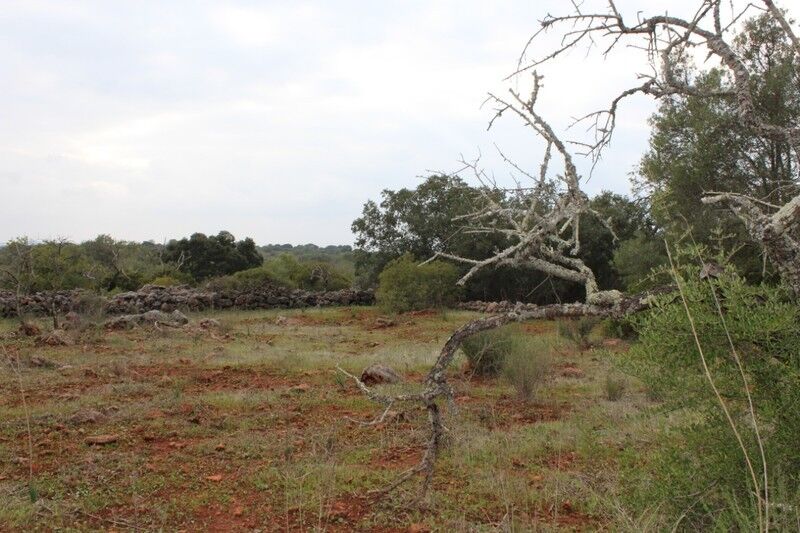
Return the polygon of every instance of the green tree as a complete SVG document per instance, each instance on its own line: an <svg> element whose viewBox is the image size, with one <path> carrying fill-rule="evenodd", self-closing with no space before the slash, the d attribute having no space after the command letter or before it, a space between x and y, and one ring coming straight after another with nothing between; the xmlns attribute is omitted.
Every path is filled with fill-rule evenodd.
<svg viewBox="0 0 800 533"><path fill-rule="evenodd" d="M370 200L365 204L362 214L352 225L358 248L355 252L357 282L363 286L374 286L379 274L388 262L407 252L423 259L442 251L463 257L484 258L506 245L502 234L472 233L464 230L463 216L474 211L481 205L481 193L458 178L437 175L429 177L415 189L384 190L380 205ZM632 237L635 231L651 225L641 204L605 191L592 200L592 208L613 227L619 239L615 241L610 231L595 215L586 215L581 222L582 245L580 255L597 274L601 288L614 288L621 284L610 262L618 243ZM584 289L576 284L550 278L529 266L506 266L477 273L466 285L463 295L468 299L529 301L541 304L575 300L582 296ZM495 200L511 207L520 200L514 195L494 190ZM555 200L555 191L545 187L539 206L544 209ZM467 269L462 265L457 265L462 275Z"/></svg>
<svg viewBox="0 0 800 533"><path fill-rule="evenodd" d="M694 95L663 98L659 110L651 119L652 131L649 150L642 159L636 184L651 203L653 220L674 240L690 226L698 242L708 243L719 230L734 237L731 242L746 243L733 258L734 263L751 279L759 279L762 268L759 248L748 240L743 224L726 209L708 207L701 203L703 192L728 191L746 194L780 206L798 192L799 168L793 161L797 157L786 140L763 138L739 118L735 97L712 98ZM770 123L787 126L800 124L800 88L794 80L800 67L785 35L770 16L761 16L748 21L733 43L751 73L756 111ZM699 89L720 91L728 85L720 70L711 70L696 76Z"/></svg>
<svg viewBox="0 0 800 533"><path fill-rule="evenodd" d="M221 231L218 235L209 237L201 233L194 233L189 239L173 240L168 243L164 252L164 260L179 265L180 270L189 274L197 281L202 281L215 276L227 275L243 270L260 266L263 260L257 249L253 240L249 238L236 242L234 235L226 231Z"/></svg>

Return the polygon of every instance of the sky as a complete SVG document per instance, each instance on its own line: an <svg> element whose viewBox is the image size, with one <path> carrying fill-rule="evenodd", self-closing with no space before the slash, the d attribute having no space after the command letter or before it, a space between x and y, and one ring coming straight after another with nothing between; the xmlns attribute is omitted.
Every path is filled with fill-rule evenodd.
<svg viewBox="0 0 800 533"><path fill-rule="evenodd" d="M523 166L535 169L543 145L509 115L486 132L492 109L481 106L487 92L527 86L528 78L503 81L514 69L520 51L544 14L563 12L565 1L408 0L404 1L147 1L0 0L0 207L0 242L23 234L35 239L65 237L79 242L101 233L128 240L164 240L197 232L214 233L222 230L263 243L352 244L350 225L368 199L378 199L381 190L415 186L431 171L456 171L459 158L480 155L487 170L506 180L509 172L496 155L495 143ZM601 107L647 67L637 52L623 49L619 55L605 61L598 53L578 51L539 71L546 76L538 110L563 134L571 118ZM630 175L648 144L647 118L656 107L643 96L624 104L613 144L585 187L591 195L604 189L628 193ZM648 7L678 11L692 1L648 2ZM617 2L635 17L636 1ZM555 36L545 36L534 52L552 45Z"/></svg>

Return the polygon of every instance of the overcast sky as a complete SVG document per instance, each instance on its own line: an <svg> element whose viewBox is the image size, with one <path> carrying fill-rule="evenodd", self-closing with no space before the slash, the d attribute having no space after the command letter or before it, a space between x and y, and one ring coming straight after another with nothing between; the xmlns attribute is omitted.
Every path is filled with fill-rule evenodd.
<svg viewBox="0 0 800 533"><path fill-rule="evenodd" d="M524 164L533 165L542 147L509 116L487 133L490 110L479 108L488 90L506 90L502 79L513 70L520 50L545 13L563 11L566 1L302 1L271 2L0 0L0 192L0 241L24 234L37 239L60 236L81 240L103 233L126 239L160 241L197 232L215 233L224 228L238 237L251 236L259 243L351 244L350 224L367 199L376 199L383 188L414 187L427 170L456 170L459 155L490 154L497 143ZM595 55L573 54L546 74L540 111L561 130L571 117L598 108L644 68L632 51L608 62ZM586 188L592 194L604 188L627 193L629 175L646 147L652 103L643 98L625 105L614 144ZM688 2L648 2L647 8L676 11ZM484 160L501 177L508 173L489 155Z"/></svg>

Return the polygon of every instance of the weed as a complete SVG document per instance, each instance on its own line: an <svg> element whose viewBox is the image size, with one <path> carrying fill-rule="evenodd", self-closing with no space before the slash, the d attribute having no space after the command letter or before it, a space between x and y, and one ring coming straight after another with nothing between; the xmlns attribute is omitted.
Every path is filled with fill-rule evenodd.
<svg viewBox="0 0 800 533"><path fill-rule="evenodd" d="M594 328L600 321L594 317L582 317L574 320L560 320L558 323L558 332L561 337L570 341L576 345L580 350L586 350L592 347L590 336Z"/></svg>
<svg viewBox="0 0 800 533"><path fill-rule="evenodd" d="M604 384L604 390L606 399L610 401L618 401L623 397L627 388L627 383L626 378L609 373L606 377Z"/></svg>

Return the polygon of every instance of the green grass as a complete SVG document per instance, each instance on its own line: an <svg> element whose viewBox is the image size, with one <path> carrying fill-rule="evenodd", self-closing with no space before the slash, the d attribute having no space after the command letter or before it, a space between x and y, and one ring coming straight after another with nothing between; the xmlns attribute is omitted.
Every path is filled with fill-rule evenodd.
<svg viewBox="0 0 800 533"><path fill-rule="evenodd" d="M521 400L503 379L468 380L461 356L451 370L458 410L444 406L448 434L426 506L413 505L420 482L416 479L381 501L368 503L363 497L368 490L379 488L419 459L424 443L427 418L419 409L406 409L404 423L362 428L346 418L369 420L381 411L334 371L337 364L355 374L372 362L383 362L411 378L394 390L416 390L450 332L476 315L454 311L432 316L399 315L393 328L376 328L379 311L371 307L211 313L224 324L219 334L182 330L93 333L86 340L67 347L38 347L29 339L11 337L15 323L0 320L0 333L9 353L23 361L35 353L57 363L55 368L20 367L19 378L5 366L0 381L0 530L107 529L186 529L339 530L402 529L418 523L435 530L604 530L626 527L631 519L619 513L616 496L622 490L616 473L620 464L646 460L647 448L654 446L664 418L650 416L650 403L634 382L629 382L624 396L615 402L606 400L605 379L612 370L614 354L598 349L582 352L558 343L555 323L539 324L528 333L554 345L553 368L530 403ZM19 382L27 398L34 450L32 482L40 499L30 502L26 423ZM69 418L86 407L101 410L107 416L96 424L74 425ZM117 443L93 448L83 443L88 435L117 434ZM581 369L581 377L561 376L564 365ZM305 393L290 390L298 383L310 386ZM275 324L278 315L289 319L286 325Z"/></svg>

